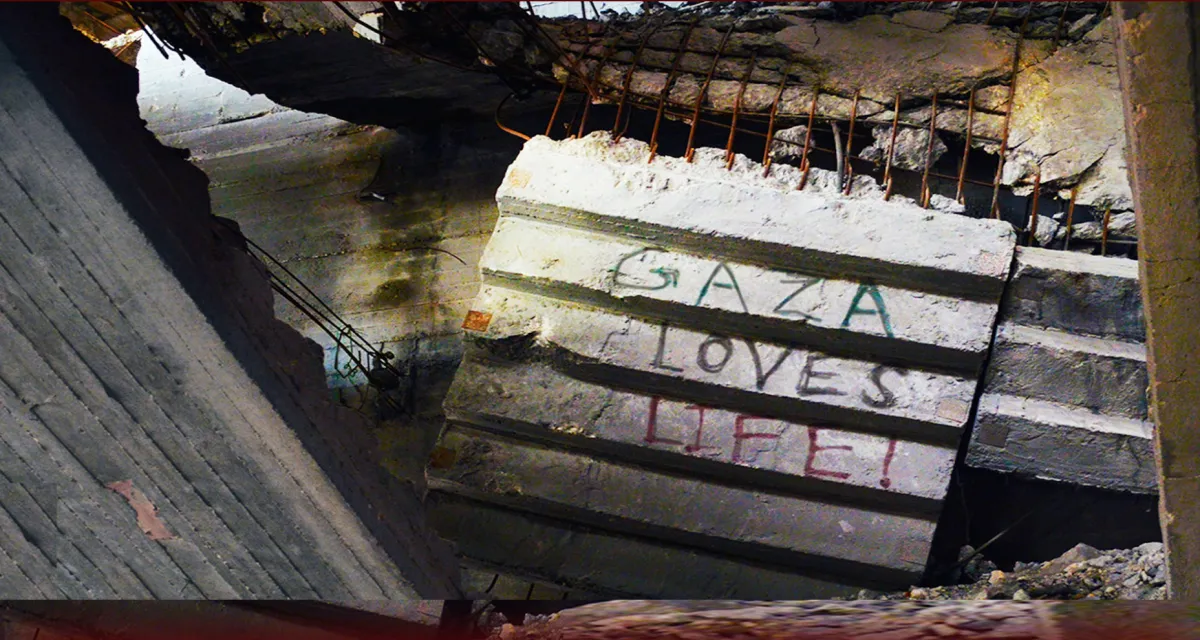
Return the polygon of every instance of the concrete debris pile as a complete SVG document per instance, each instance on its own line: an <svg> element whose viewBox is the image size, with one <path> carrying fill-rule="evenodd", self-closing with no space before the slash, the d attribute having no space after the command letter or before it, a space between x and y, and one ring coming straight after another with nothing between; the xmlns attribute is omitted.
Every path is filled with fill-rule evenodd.
<svg viewBox="0 0 1200 640"><path fill-rule="evenodd" d="M1010 572L1000 571L984 559L968 564L965 577L976 579L970 584L934 587L914 587L903 592L882 595L864 591L857 594L856 599L901 600L1077 600L1081 599L1160 600L1165 598L1166 574L1163 545L1158 542L1150 542L1131 549L1101 551L1082 543L1053 560L1040 563L1017 563Z"/></svg>

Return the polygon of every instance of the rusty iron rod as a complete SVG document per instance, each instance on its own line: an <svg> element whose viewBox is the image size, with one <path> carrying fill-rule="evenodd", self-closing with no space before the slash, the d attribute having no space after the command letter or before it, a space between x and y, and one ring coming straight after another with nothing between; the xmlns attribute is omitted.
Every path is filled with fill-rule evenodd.
<svg viewBox="0 0 1200 640"><path fill-rule="evenodd" d="M892 194L894 181L892 177L888 176L885 180L886 187L884 197L884 201L889 201Z"/></svg>
<svg viewBox="0 0 1200 640"><path fill-rule="evenodd" d="M756 62L756 52L751 55L748 63L746 72L738 94L735 100L734 111L730 127L730 131L726 148L726 167L727 171L731 170L735 157L733 150L733 146L737 129L737 121L741 105L747 85L752 75Z"/></svg>
<svg viewBox="0 0 1200 640"><path fill-rule="evenodd" d="M601 72L611 55L616 48L615 46L606 47L605 55L599 60L592 74L590 81L593 85L599 82ZM581 119L579 131L577 138L582 138L585 130L587 117L589 113L593 99L600 97L598 91L594 98L590 93L585 103ZM616 126L619 122L619 112L618 117L614 122L614 135ZM614 139L619 140L620 136L615 134Z"/></svg>
<svg viewBox="0 0 1200 640"><path fill-rule="evenodd" d="M929 175L931 167L932 153L936 136L937 98L937 92L935 91L932 96L930 125L929 134L929 139L926 152L921 191L921 200L923 208L928 208L931 197L929 183Z"/></svg>
<svg viewBox="0 0 1200 640"><path fill-rule="evenodd" d="M1041 174L1040 169L1035 177L1035 181L1029 226L1027 244L1029 246L1033 246L1036 234L1038 223L1038 206L1040 194L1041 182Z"/></svg>
<svg viewBox="0 0 1200 640"><path fill-rule="evenodd" d="M691 164L694 154L694 137L700 118L701 107L705 98L720 57L733 30L734 26L732 23L725 33L715 53L704 83L698 93L695 105L690 129L685 151L685 159Z"/></svg>
<svg viewBox="0 0 1200 640"><path fill-rule="evenodd" d="M675 76L678 72L679 66L695 27L699 20L697 16L689 25L686 33L682 39L671 69L660 95L659 104L650 141L650 153L649 162L653 162L657 152L657 139L668 98Z"/></svg>
<svg viewBox="0 0 1200 640"><path fill-rule="evenodd" d="M786 70L782 76L778 89L771 108L768 123L768 128L764 145L764 154L762 163L764 167L763 178L768 177L772 162L770 154L774 139L775 123L779 103L783 94L787 78Z"/></svg>
<svg viewBox="0 0 1200 640"><path fill-rule="evenodd" d="M1072 189L1070 201L1068 208L1065 234L1064 241L1064 250L1068 250L1072 230L1073 220L1073 215L1079 190L1079 186L1077 185Z"/></svg>
<svg viewBox="0 0 1200 640"><path fill-rule="evenodd" d="M853 138L857 113L857 109L860 97L860 91L856 90L853 100L848 131L844 162L844 180L843 193L849 195L851 191L853 172L853 166L851 162Z"/></svg>
<svg viewBox="0 0 1200 640"><path fill-rule="evenodd" d="M495 124L503 131L527 141L532 137L508 127L501 122L500 116L501 110L504 105L514 94L510 92L497 106L495 116Z"/></svg>
<svg viewBox="0 0 1200 640"><path fill-rule="evenodd" d="M1059 43L1061 39L1062 31L1069 6L1069 3L1064 2L1062 11L1055 30L1055 34L1051 46L1051 50L1052 52L1057 50Z"/></svg>
<svg viewBox="0 0 1200 640"><path fill-rule="evenodd" d="M959 171L957 184L956 201L960 204L965 204L964 195L964 184L971 147L973 131L974 106L975 96L975 88L973 85L968 104L968 111L965 135L965 143L961 165Z"/></svg>
<svg viewBox="0 0 1200 640"><path fill-rule="evenodd" d="M630 67L625 76L623 88L614 125L613 135L616 135L616 127L625 108L627 99L633 76L648 41L651 36L658 31L659 26L657 25L648 29L642 39L630 63ZM597 77L598 72L602 65L597 65Z"/></svg>
<svg viewBox="0 0 1200 640"><path fill-rule="evenodd" d="M817 108L820 89L818 86L813 86L813 96L809 114L808 123L806 129L805 141L801 157L801 165L805 170L796 190L803 190L806 184L810 168L809 153L811 142L815 115Z"/></svg>
<svg viewBox="0 0 1200 640"><path fill-rule="evenodd" d="M883 178L886 183L890 180L899 122L899 117L901 98L899 91L896 96L893 120L888 154Z"/></svg>
<svg viewBox="0 0 1200 640"><path fill-rule="evenodd" d="M1108 235L1111 210L1112 206L1109 203L1106 207L1102 222L1101 249L1101 256L1105 256L1108 242Z"/></svg>
<svg viewBox="0 0 1200 640"><path fill-rule="evenodd" d="M1016 81L1019 68L1021 47L1023 42L1029 13L1027 14L1025 20L1022 24L1014 49L1011 75L1009 89L1006 104L1006 112L1003 129L998 163L994 181L991 214L993 218L999 219L999 191L1003 173L1014 104Z"/></svg>
<svg viewBox="0 0 1200 640"><path fill-rule="evenodd" d="M997 0L993 5L985 22L985 26L990 26L991 22L994 17L997 10L999 4L999 0Z"/></svg>
<svg viewBox="0 0 1200 640"><path fill-rule="evenodd" d="M553 126L556 120L565 96L568 87L568 83L564 82L560 91L545 131L545 136L549 137L551 134Z"/></svg>

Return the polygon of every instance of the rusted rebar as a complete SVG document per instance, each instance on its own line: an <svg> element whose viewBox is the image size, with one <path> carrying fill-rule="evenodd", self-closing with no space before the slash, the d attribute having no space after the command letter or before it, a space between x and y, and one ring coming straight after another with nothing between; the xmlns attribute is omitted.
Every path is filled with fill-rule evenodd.
<svg viewBox="0 0 1200 640"><path fill-rule="evenodd" d="M565 96L568 87L568 83L564 82L561 88L547 125L545 132L545 136L549 137L551 134L553 126L556 120Z"/></svg>
<svg viewBox="0 0 1200 640"><path fill-rule="evenodd" d="M843 193L848 196L851 191L853 172L853 166L851 162L852 152L853 138L860 95L860 91L856 89L852 104L849 126L845 151L844 166L844 178Z"/></svg>
<svg viewBox="0 0 1200 640"><path fill-rule="evenodd" d="M752 53L748 63L746 72L740 87L739 92L735 100L734 109L730 127L730 133L727 141L726 152L726 169L731 171L735 156L733 150L734 141L737 130L737 121L745 91L753 72L756 62L756 53Z"/></svg>
<svg viewBox="0 0 1200 640"><path fill-rule="evenodd" d="M925 157L925 161L921 189L921 203L924 208L928 208L931 197L929 183L929 177L932 161L932 154L936 137L937 97L937 92L935 91L932 96L929 136Z"/></svg>
<svg viewBox="0 0 1200 640"><path fill-rule="evenodd" d="M1016 81L1019 69L1020 53L1028 20L1028 13L1023 23L1022 23L1014 49L1009 89L1006 104L1006 113L1003 128L997 168L994 181L991 214L993 218L999 219L999 193L1003 172L1014 105Z"/></svg>
<svg viewBox="0 0 1200 640"><path fill-rule="evenodd" d="M968 103L968 110L965 137L965 144L957 182L956 201L960 204L965 204L964 193L964 184L971 147L973 132L974 104L975 100L975 88L973 85Z"/></svg>
<svg viewBox="0 0 1200 640"><path fill-rule="evenodd" d="M694 140L696 129L700 119L700 112L714 73L727 42L734 28L732 23L725 33L716 51L704 82L697 97L688 138L685 150L685 157L687 162L692 163L694 155Z"/></svg>
<svg viewBox="0 0 1200 640"><path fill-rule="evenodd" d="M648 29L640 42L630 63L629 69L625 75L623 87L614 125L613 135L616 136L616 127L619 122L626 105L632 78L649 39L653 34L657 33L659 26L656 25Z"/></svg>
<svg viewBox="0 0 1200 640"><path fill-rule="evenodd" d="M1106 207L1102 222L1101 247L1101 256L1105 256L1107 248L1110 217L1112 207L1110 203Z"/></svg>
<svg viewBox="0 0 1200 640"><path fill-rule="evenodd" d="M1072 189L1071 196L1068 208L1065 233L1064 242L1064 250L1068 250L1072 231L1073 219L1073 215L1080 186L1077 185Z"/></svg>
<svg viewBox="0 0 1200 640"><path fill-rule="evenodd" d="M763 162L764 169L763 176L765 179L769 175L772 161L771 156L771 150L774 141L775 123L779 103L783 94L787 78L786 70L782 73L782 77L770 111L764 149Z"/></svg>
<svg viewBox="0 0 1200 640"><path fill-rule="evenodd" d="M801 179L797 186L797 190L803 190L806 184L810 168L809 153L816 110L820 93L820 88L814 85L813 94L806 130L805 140L801 157L801 166L803 170Z"/></svg>
<svg viewBox="0 0 1200 640"><path fill-rule="evenodd" d="M1036 234L1038 223L1038 206L1040 194L1041 182L1040 168L1035 177L1035 183L1033 192L1027 244L1029 246L1033 246Z"/></svg>
<svg viewBox="0 0 1200 640"><path fill-rule="evenodd" d="M993 5L985 21L985 26L990 26L991 22L994 17L999 5L999 1L997 0Z"/></svg>
<svg viewBox="0 0 1200 640"><path fill-rule="evenodd" d="M678 72L680 64L695 27L699 20L698 15L689 25L686 33L682 39L663 89L660 95L659 104L650 141L650 154L648 162L653 162L657 152L657 140L668 97L675 77Z"/></svg>
<svg viewBox="0 0 1200 640"><path fill-rule="evenodd" d="M594 87L599 81L600 75L602 71L616 47L611 44L605 46L605 52L597 64L591 75L590 81ZM587 119L593 99L594 99L590 93L584 106L580 124L579 132L577 137L582 138L584 134ZM616 125L619 123L619 117L614 123L614 134ZM620 134L613 137L618 140L620 139ZM598 92L594 95L598 98L599 94Z"/></svg>
<svg viewBox="0 0 1200 640"><path fill-rule="evenodd" d="M885 183L890 181L894 154L899 124L899 115L901 100L901 94L898 92L896 96L890 142L888 152L883 179Z"/></svg>
<svg viewBox="0 0 1200 640"><path fill-rule="evenodd" d="M510 92L497 106L495 116L495 124L503 131L527 141L531 139L531 136L524 134L503 124L500 117L501 110L504 105L514 94Z"/></svg>
<svg viewBox="0 0 1200 640"><path fill-rule="evenodd" d="M1059 43L1061 39L1062 31L1067 13L1070 6L1070 2L1064 2L1062 11L1055 30L1055 34L1052 42L1051 49L1052 52L1057 50Z"/></svg>

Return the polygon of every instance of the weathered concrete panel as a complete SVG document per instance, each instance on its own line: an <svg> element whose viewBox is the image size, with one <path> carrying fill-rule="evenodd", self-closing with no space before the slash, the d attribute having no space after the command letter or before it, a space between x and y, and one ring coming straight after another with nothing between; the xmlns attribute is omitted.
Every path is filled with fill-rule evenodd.
<svg viewBox="0 0 1200 640"><path fill-rule="evenodd" d="M609 597L639 596L651 598L695 599L708 598L770 599L782 594L812 598L847 597L868 584L848 584L796 574L771 563L757 563L663 541L620 535L566 521L526 514L445 491L434 491L429 498L431 520L441 533L454 540L462 554L497 568Z"/></svg>
<svg viewBox="0 0 1200 640"><path fill-rule="evenodd" d="M724 154L699 149L693 163L663 156L648 164L648 144L627 139L612 145L605 134L593 134L581 139L556 142L539 136L530 141L509 169L497 195L502 214L519 214L550 221L564 222L675 247L800 273L865 280L928 291L987 299L1000 295L1009 270L1015 233L1006 222L943 215L898 201L886 202L876 193L845 197L809 190L797 192L798 169L779 165L764 179L760 165L742 157L732 172L725 169Z"/></svg>
<svg viewBox="0 0 1200 640"><path fill-rule="evenodd" d="M473 346L446 398L449 426L430 465L442 490L494 505L521 530L531 530L530 513L601 530L610 545L622 535L702 549L748 563L766 561L809 578L822 574L848 584L869 580L901 587L922 574L961 435L966 425L1013 249L1013 231L1005 224L934 213L861 185L846 197L817 169L810 189L797 191L795 170L781 165L769 179L757 164L740 157L729 172L719 151L698 149L694 163L662 157L649 164L646 144L595 134L579 141L532 140L510 168L497 196L501 218L480 263L485 283L463 325ZM480 561L502 553L478 537L465 545L465 555ZM665 597L718 597L718 593L673 584ZM774 592L773 597L821 597L821 589L811 584L802 592ZM456 527L451 537L477 534ZM544 572L547 560L527 561Z"/></svg>
<svg viewBox="0 0 1200 640"><path fill-rule="evenodd" d="M1142 493L1156 493L1152 424L1148 421L1144 330L1136 261L1037 249L1022 248L1017 251L1017 266L1001 312L1001 326L998 330L966 462L973 466L1096 487Z"/></svg>
<svg viewBox="0 0 1200 640"><path fill-rule="evenodd" d="M494 315L486 331L472 333L472 338L499 351L515 338L538 336L538 345L574 365L580 375L625 385L687 395L690 388L702 400L752 406L767 411L897 431L935 433L952 442L966 422L974 388L969 378L903 368L857 359L840 358L809 349L655 323L495 287L484 287L475 304Z"/></svg>
<svg viewBox="0 0 1200 640"><path fill-rule="evenodd" d="M637 459L639 451L604 449L603 444L614 443L655 453L686 456L685 461L673 461L683 470L707 460L706 475L735 479L737 467L769 471L814 481L778 485L815 491L814 484L835 484L821 488L836 494L841 486L886 492L889 500L900 494L928 500L932 513L944 495L954 462L955 447L830 428L819 423L808 425L658 396L629 392L575 379L544 364L528 363L516 366L469 353L446 399L447 418L453 423L474 426L528 439L541 432L543 442L601 452L625 459ZM671 467L673 460L660 455L646 459L652 466ZM783 480L759 476L752 481L761 487Z"/></svg>
<svg viewBox="0 0 1200 640"><path fill-rule="evenodd" d="M935 522L711 483L698 479L685 478L554 449L534 447L456 427L443 436L442 445L457 452L453 464L437 471L437 477L504 499L537 502L540 513L579 520L579 511L625 521L634 532L640 527L662 527L715 540L695 543L719 548L729 541L787 552L794 566L806 566L819 559L828 566L840 561L866 566L844 568L865 574L876 568L888 569L891 579L906 573L911 581L919 579L927 558Z"/></svg>
<svg viewBox="0 0 1200 640"><path fill-rule="evenodd" d="M981 401L967 462L973 466L1096 487L1141 493L1157 492L1151 422L1106 415L1087 410L1018 396L984 395Z"/></svg>
<svg viewBox="0 0 1200 640"><path fill-rule="evenodd" d="M613 307L670 322L712 321L709 331L762 333L780 340L820 341L836 349L928 364L933 363L971 371L978 367L989 344L994 305L984 302L795 272L770 269L656 247L516 217L501 218L480 264L487 283ZM697 314L694 307L712 309L715 313ZM850 313L854 309L876 312L872 314Z"/></svg>

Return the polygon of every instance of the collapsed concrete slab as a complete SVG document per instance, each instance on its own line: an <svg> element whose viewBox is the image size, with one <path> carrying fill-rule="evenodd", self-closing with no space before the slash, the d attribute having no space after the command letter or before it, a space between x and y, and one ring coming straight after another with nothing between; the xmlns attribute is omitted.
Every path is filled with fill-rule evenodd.
<svg viewBox="0 0 1200 640"><path fill-rule="evenodd" d="M800 591L768 591L771 597L822 597L870 584L908 585L922 574L1012 258L1015 234L1007 223L934 213L861 182L845 196L826 172L814 169L807 190L797 190L796 169L780 166L764 178L762 166L737 156L729 169L720 150L698 149L692 162L650 155L646 144L594 135L561 143L538 137L526 144L497 195L502 215L480 265L486 282L464 324L471 347L444 404L449 422L429 471L437 504L488 504L487 513L504 513L505 526L532 536L545 528L534 517L598 531L618 568L638 563L647 546L678 545L749 566L765 561L802 579ZM472 561L493 565L504 552L474 527L499 517L440 505L444 530ZM587 581L560 566L562 558L531 556L512 572L600 593L641 594L607 570ZM714 597L744 588L714 575L710 590L672 582L652 591L659 597Z"/></svg>
<svg viewBox="0 0 1200 640"><path fill-rule="evenodd" d="M972 466L1095 487L1142 493L1157 492L1152 436L1154 428L1148 420L1146 356L1136 261L1024 248L1018 250L1014 279L1002 308L1001 319L966 462Z"/></svg>

